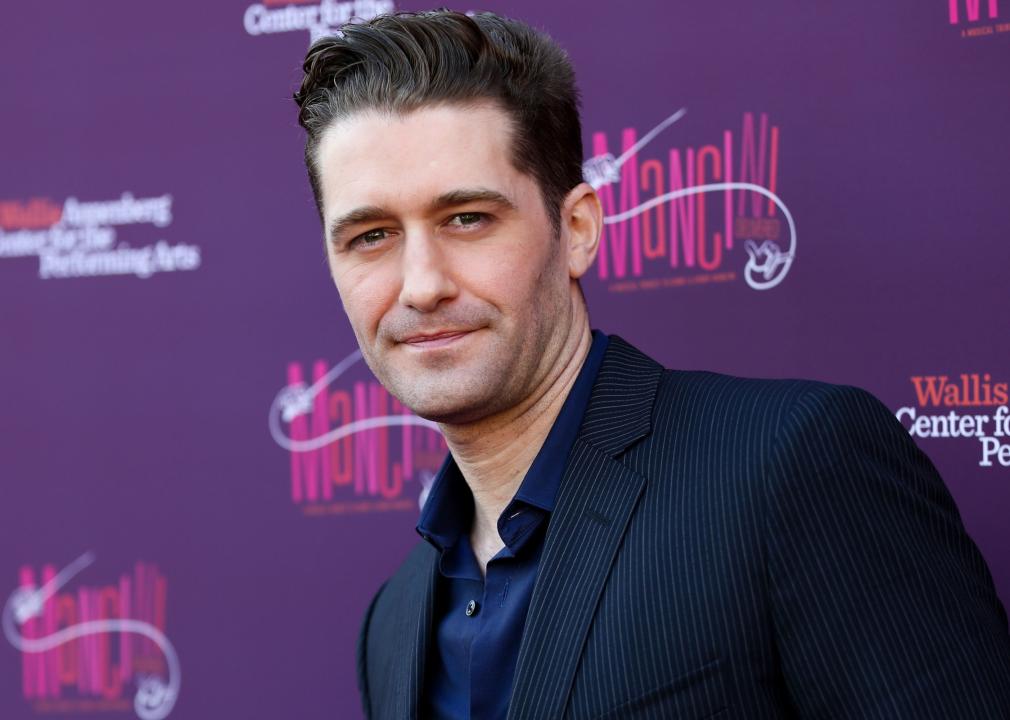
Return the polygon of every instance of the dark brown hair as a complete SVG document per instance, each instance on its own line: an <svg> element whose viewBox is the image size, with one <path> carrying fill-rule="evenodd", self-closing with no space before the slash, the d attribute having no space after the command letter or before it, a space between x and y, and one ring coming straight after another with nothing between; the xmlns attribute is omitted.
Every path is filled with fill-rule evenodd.
<svg viewBox="0 0 1010 720"><path fill-rule="evenodd" d="M403 114L427 105L496 100L512 120L512 164L536 180L556 234L560 225L560 206L566 193L582 181L582 146L578 94L571 65L565 52L548 36L523 23L490 13L467 15L442 9L428 12L384 14L364 23L344 25L340 34L319 39L310 46L303 65L305 76L294 98L299 107L299 124L307 131L305 162L320 219L323 213L316 153L322 134L333 121L367 108Z"/></svg>

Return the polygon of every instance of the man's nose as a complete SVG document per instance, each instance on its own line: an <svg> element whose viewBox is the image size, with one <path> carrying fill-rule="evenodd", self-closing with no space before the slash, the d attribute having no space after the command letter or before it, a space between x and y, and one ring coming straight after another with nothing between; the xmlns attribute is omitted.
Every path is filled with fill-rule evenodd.
<svg viewBox="0 0 1010 720"><path fill-rule="evenodd" d="M404 241L402 258L402 285L398 302L421 312L429 312L434 310L442 300L455 297L458 290L450 275L446 249L440 245L438 238L427 232L415 232L408 235Z"/></svg>

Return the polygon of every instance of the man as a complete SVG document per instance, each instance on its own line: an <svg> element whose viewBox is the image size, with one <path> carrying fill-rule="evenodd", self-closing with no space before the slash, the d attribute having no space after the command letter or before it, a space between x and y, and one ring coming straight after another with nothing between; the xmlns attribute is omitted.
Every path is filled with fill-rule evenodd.
<svg viewBox="0 0 1010 720"><path fill-rule="evenodd" d="M305 160L326 236L330 270L364 357L379 381L416 414L438 422L450 449L416 526L423 538L370 603L358 645L359 685L366 715L373 718L708 718L713 717L1010 718L1010 637L990 576L936 470L885 407L861 389L798 380L772 381L666 370L618 337L591 331L579 280L595 258L602 225L601 202L581 177L581 135L573 73L564 53L548 38L513 20L441 11L380 17L311 46L297 100L307 137Z"/></svg>

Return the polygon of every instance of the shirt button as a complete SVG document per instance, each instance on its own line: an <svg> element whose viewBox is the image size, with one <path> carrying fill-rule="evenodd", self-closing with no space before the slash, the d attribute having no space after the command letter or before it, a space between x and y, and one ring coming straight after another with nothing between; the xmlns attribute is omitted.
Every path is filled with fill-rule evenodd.
<svg viewBox="0 0 1010 720"><path fill-rule="evenodd" d="M466 616L470 617L474 616L477 612L479 608L478 603L474 600L470 600L465 609Z"/></svg>

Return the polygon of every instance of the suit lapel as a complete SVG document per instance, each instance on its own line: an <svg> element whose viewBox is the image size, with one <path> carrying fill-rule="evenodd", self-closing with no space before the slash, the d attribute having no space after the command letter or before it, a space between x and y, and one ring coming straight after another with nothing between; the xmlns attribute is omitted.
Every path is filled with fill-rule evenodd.
<svg viewBox="0 0 1010 720"><path fill-rule="evenodd" d="M612 335L578 435L570 455L551 517L520 648L508 718L562 718L587 633L607 577L646 479L613 457L650 432L652 408L662 367L617 337Z"/></svg>
<svg viewBox="0 0 1010 720"><path fill-rule="evenodd" d="M437 554L433 548L426 548L417 564L413 581L418 589L418 594L410 596L402 605L399 614L403 621L400 634L403 644L400 649L393 650L398 662L391 681L402 689L405 682L405 691L394 693L397 700L393 713L388 718L408 718L415 720L419 715L425 665L431 642L435 593L438 569Z"/></svg>

